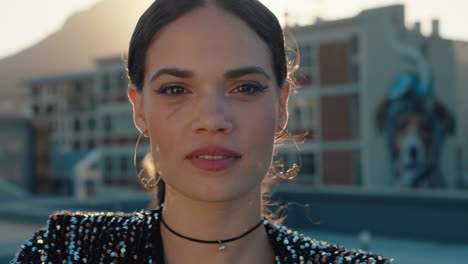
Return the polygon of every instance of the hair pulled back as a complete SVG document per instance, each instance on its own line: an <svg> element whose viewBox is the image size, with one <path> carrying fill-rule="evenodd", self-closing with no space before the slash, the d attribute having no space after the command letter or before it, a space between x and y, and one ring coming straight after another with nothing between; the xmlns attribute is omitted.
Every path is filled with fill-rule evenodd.
<svg viewBox="0 0 468 264"><path fill-rule="evenodd" d="M276 80L278 86L282 87L286 80L288 74L288 70L283 31L279 22L274 14L261 3L257 0L156 0L143 14L140 18L133 33L130 43L127 61L127 72L130 82L135 85L138 91L141 91L144 85L145 60L147 51L158 33L163 27L192 10L210 5L214 5L236 16L249 25L268 46L271 53Z"/></svg>

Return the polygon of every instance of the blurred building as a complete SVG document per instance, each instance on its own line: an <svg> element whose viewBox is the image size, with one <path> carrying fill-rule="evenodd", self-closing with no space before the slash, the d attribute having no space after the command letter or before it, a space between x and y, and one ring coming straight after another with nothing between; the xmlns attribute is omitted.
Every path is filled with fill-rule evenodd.
<svg viewBox="0 0 468 264"><path fill-rule="evenodd" d="M82 159L92 150L96 147L96 119L95 114L97 102L95 96L95 72L86 72L82 73L70 74L55 76L48 76L37 78L33 78L25 81L30 88L30 103L33 122L38 123L46 123L49 125L50 137L50 181L56 193L68 194L72 192L74 179L71 170L78 160Z"/></svg>
<svg viewBox="0 0 468 264"><path fill-rule="evenodd" d="M31 122L25 118L11 117L1 117L0 120L1 127L0 134L0 167L2 168L0 171L0 180L8 181L29 192L33 192L33 185L32 158L29 154L33 152L33 143Z"/></svg>
<svg viewBox="0 0 468 264"><path fill-rule="evenodd" d="M456 66L454 70L454 79L452 80L453 84L456 89L456 99L455 103L457 107L456 117L458 129L457 143L458 147L456 158L456 168L457 174L462 176L458 178L458 185L468 187L468 117L468 105L466 102L468 99L468 42L458 41L453 41L453 58L456 62Z"/></svg>
<svg viewBox="0 0 468 264"><path fill-rule="evenodd" d="M125 69L122 61L118 56L96 60L96 72L77 73L54 76L47 76L27 80L31 97L30 104L34 122L43 122L47 121L50 125L51 137L51 180L56 191L61 194L72 195L83 198L98 193L102 194L109 190L115 190L115 186L119 187L138 186L134 180L133 157L133 148L138 134L133 124L131 107L126 96L127 83Z"/></svg>
<svg viewBox="0 0 468 264"><path fill-rule="evenodd" d="M132 107L128 100L126 93L128 85L124 63L120 57L111 57L97 60L96 95L99 101L99 106L96 112L96 116L100 121L98 137L99 147L102 156L101 169L102 184L108 188L117 188L120 186L125 186L136 187L135 172L133 164L133 155L135 143L139 134L133 123Z"/></svg>
<svg viewBox="0 0 468 264"><path fill-rule="evenodd" d="M95 72L82 73L34 78L27 80L30 90L30 102L32 114L35 120L40 120L50 122L52 135L52 144L59 145L64 152L83 152L94 148L96 144L95 139L96 130L95 109L96 111L95 85Z"/></svg>
<svg viewBox="0 0 468 264"><path fill-rule="evenodd" d="M395 5L386 7L366 10L354 17L332 21L319 21L312 25L288 28L296 38L300 54L301 66L297 75L302 87L294 97L290 106L290 130L301 132L310 131L312 136L301 145L304 173L297 182L318 185L337 185L371 187L397 186L406 188L419 187L444 188L452 189L466 187L468 166L467 121L465 117L468 111L463 101L467 99L468 46L466 42L446 40L439 35L439 20L432 21L432 33L428 36L421 35L419 22L409 29L405 25L404 5ZM292 151L286 158L296 160L296 154Z"/></svg>
<svg viewBox="0 0 468 264"><path fill-rule="evenodd" d="M289 128L294 134L309 132L300 143L303 166L301 174L291 185L304 187L322 185L356 186L367 188L395 186L408 188L415 187L445 188L452 189L468 187L468 136L468 120L461 118L468 114L468 108L462 101L467 98L468 43L441 39L438 28L439 22L434 19L432 33L428 36L422 36L418 22L411 29L405 26L403 5L396 5L381 8L366 10L355 17L333 21L319 21L312 25L289 28L297 40L301 63L297 76L302 86L291 98ZM133 150L138 134L133 122L131 106L126 96L127 81L123 62L120 57L98 58L95 72L43 77L28 80L31 96L31 109L35 122L47 120L51 127L51 178L59 192L74 195L81 198L110 191L121 191L138 189L133 164ZM280 157L289 164L298 159L293 147L280 149ZM138 154L140 158L148 149L144 142Z"/></svg>
<svg viewBox="0 0 468 264"><path fill-rule="evenodd" d="M53 191L51 182L50 159L50 123L39 121L32 122L31 119L14 116L2 116L0 119L0 149L0 179L1 185L0 190L0 194L10 195L30 193L49 193Z"/></svg>

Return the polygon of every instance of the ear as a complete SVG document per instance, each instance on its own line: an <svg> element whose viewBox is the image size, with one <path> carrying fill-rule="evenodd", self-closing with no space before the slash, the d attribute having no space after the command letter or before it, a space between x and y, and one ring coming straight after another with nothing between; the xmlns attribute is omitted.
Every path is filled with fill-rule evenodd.
<svg viewBox="0 0 468 264"><path fill-rule="evenodd" d="M389 100L387 99L385 99L381 101L377 108L375 115L375 120L376 128L377 128L379 132L383 132L384 128L385 121L389 104Z"/></svg>
<svg viewBox="0 0 468 264"><path fill-rule="evenodd" d="M438 122L439 122L442 129L444 135L452 134L454 132L455 128L455 124L453 116L451 115L445 106L440 103L437 102L435 105L436 117Z"/></svg>
<svg viewBox="0 0 468 264"><path fill-rule="evenodd" d="M277 125L278 129L279 130L283 129L287 126L288 118L288 102L290 91L290 87L289 85L285 85L281 90L279 97L278 121Z"/></svg>
<svg viewBox="0 0 468 264"><path fill-rule="evenodd" d="M143 106L142 93L138 91L135 85L131 84L128 88L127 91L127 95L129 99L132 104L133 110L133 117L134 123L137 129L145 136L147 136L147 124L144 110Z"/></svg>

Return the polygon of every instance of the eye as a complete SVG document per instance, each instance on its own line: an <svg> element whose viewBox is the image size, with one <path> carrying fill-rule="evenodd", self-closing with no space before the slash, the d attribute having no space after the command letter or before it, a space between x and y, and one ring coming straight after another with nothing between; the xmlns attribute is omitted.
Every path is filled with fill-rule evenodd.
<svg viewBox="0 0 468 264"><path fill-rule="evenodd" d="M244 83L237 87L231 92L236 93L240 93L248 95L254 95L262 92L266 90L268 88L258 83L252 82L247 82L249 83Z"/></svg>
<svg viewBox="0 0 468 264"><path fill-rule="evenodd" d="M424 120L420 126L420 129L423 131L427 131L427 132L432 130L432 124L431 120L427 119L425 120Z"/></svg>
<svg viewBox="0 0 468 264"><path fill-rule="evenodd" d="M190 92L185 88L183 86L177 85L166 85L161 87L157 90L154 91L157 93L163 95L176 96L188 93Z"/></svg>
<svg viewBox="0 0 468 264"><path fill-rule="evenodd" d="M406 120L399 120L396 122L395 129L397 131L405 131L407 127L407 125L408 125Z"/></svg>

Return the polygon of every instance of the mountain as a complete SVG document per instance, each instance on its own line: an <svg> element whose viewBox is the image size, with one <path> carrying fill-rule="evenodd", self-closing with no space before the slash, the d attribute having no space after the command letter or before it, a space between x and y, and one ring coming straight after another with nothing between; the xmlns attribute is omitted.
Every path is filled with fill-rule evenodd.
<svg viewBox="0 0 468 264"><path fill-rule="evenodd" d="M95 69L95 60L106 56L125 55L127 51L132 32L140 16L152 1L148 0L133 1L129 0L103 0L87 10L76 13L69 17L60 30L47 36L36 44L13 55L0 60L0 106L0 114L11 113L23 113L25 109L28 95L28 91L22 81L30 78L47 75L52 75L75 72L88 71Z"/></svg>

